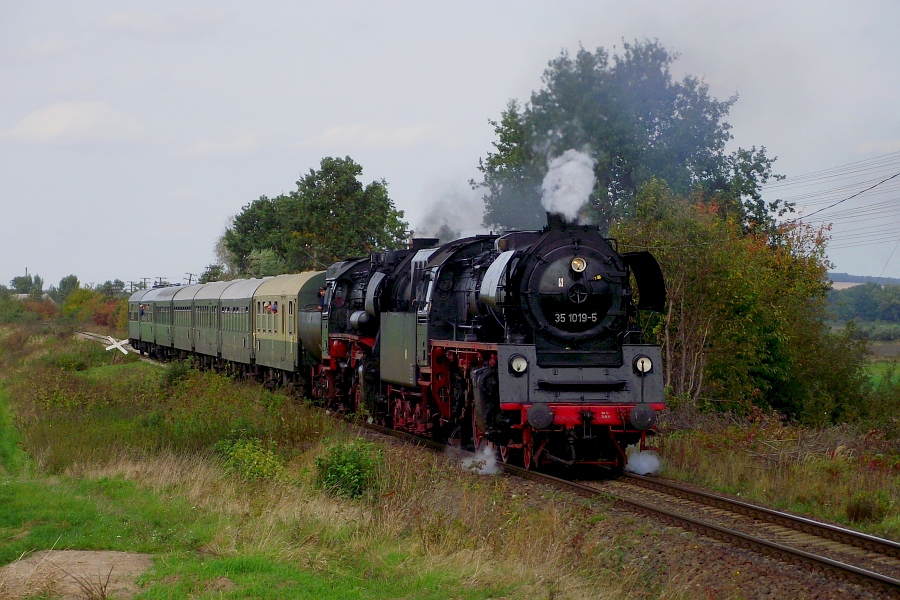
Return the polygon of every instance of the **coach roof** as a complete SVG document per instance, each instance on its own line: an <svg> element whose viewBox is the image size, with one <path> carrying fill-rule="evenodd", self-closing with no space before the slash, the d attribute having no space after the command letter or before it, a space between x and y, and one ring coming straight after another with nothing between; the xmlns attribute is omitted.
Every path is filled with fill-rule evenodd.
<svg viewBox="0 0 900 600"><path fill-rule="evenodd" d="M218 300L226 288L244 280L235 280L233 281L226 281L212 282L204 285L194 296L194 300Z"/></svg>
<svg viewBox="0 0 900 600"><path fill-rule="evenodd" d="M173 298L174 301L188 301L192 300L197 292L204 287L204 284L195 284L181 287L179 291L178 290Z"/></svg>
<svg viewBox="0 0 900 600"><path fill-rule="evenodd" d="M141 298L141 302L152 302L160 300L170 301L175 292L176 292L181 288L178 286L172 286L170 287L160 287L151 289L148 293ZM168 292L168 295L162 296L163 292Z"/></svg>
<svg viewBox="0 0 900 600"><path fill-rule="evenodd" d="M153 290L142 289L135 292L129 297L128 302L138 302L147 294Z"/></svg>
<svg viewBox="0 0 900 600"><path fill-rule="evenodd" d="M314 272L306 272L295 274L282 275L265 280L258 288L253 297L262 296L279 296L283 295L296 296L300 294L303 289L317 291L318 286L323 285L325 280L324 271L318 271Z"/></svg>
<svg viewBox="0 0 900 600"><path fill-rule="evenodd" d="M239 300L243 299L250 300L261 284L269 278L262 279L254 278L256 279L239 280L222 292L220 300Z"/></svg>

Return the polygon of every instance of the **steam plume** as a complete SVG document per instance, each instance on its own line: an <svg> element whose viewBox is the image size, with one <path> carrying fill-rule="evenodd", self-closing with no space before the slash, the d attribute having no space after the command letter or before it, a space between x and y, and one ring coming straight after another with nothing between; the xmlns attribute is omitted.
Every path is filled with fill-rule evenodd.
<svg viewBox="0 0 900 600"><path fill-rule="evenodd" d="M661 465L660 460L656 453L649 451L640 451L636 444L626 447L627 462L625 468L626 471L640 475L654 475L658 472Z"/></svg>
<svg viewBox="0 0 900 600"><path fill-rule="evenodd" d="M461 465L466 469L471 470L483 475L496 475L499 471L496 451L485 444L474 456L464 458Z"/></svg>
<svg viewBox="0 0 900 600"><path fill-rule="evenodd" d="M431 184L423 195L423 204L431 205L427 213L415 228L416 235L423 237L438 237L442 243L465 237L488 232L481 225L484 214L484 204L479 192L461 186L454 181L446 180Z"/></svg>
<svg viewBox="0 0 900 600"><path fill-rule="evenodd" d="M594 170L595 160L587 154L571 149L549 162L549 170L542 183L542 204L546 211L563 214L569 222L577 222L580 210L588 201L595 184Z"/></svg>

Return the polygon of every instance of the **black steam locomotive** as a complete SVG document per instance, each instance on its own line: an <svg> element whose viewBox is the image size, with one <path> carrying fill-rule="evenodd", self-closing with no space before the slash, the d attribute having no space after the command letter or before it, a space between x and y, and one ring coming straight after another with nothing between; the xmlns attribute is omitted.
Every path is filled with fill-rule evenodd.
<svg viewBox="0 0 900 600"><path fill-rule="evenodd" d="M311 394L394 428L478 448L487 445L496 447L504 461L515 460L529 469L550 463L625 466L627 445L639 443L642 449L664 405L660 347L643 343L637 324L638 310L662 311L666 293L660 268L651 253L618 253L614 241L601 236L596 227L567 224L560 215L548 215L549 225L541 231L521 231L465 238L442 245L431 239L415 239L411 248L333 264L326 272L326 296L321 312L316 306L300 311L300 331L305 349L314 360L311 367ZM640 289L639 303L633 301L631 274Z"/></svg>

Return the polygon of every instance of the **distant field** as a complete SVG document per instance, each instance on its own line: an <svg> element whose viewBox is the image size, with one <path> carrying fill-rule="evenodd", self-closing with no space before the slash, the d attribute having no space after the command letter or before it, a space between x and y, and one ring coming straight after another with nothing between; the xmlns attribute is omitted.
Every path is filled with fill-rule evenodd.
<svg viewBox="0 0 900 600"><path fill-rule="evenodd" d="M863 285L863 283L851 282L831 282L832 288L836 290L842 290L851 288L856 286Z"/></svg>
<svg viewBox="0 0 900 600"><path fill-rule="evenodd" d="M876 361L900 359L900 341L874 341L870 342L870 348Z"/></svg>
<svg viewBox="0 0 900 600"><path fill-rule="evenodd" d="M893 382L900 381L900 363L894 360L889 361L880 360L876 361L872 361L869 365L868 371L873 383L877 385L890 373Z"/></svg>

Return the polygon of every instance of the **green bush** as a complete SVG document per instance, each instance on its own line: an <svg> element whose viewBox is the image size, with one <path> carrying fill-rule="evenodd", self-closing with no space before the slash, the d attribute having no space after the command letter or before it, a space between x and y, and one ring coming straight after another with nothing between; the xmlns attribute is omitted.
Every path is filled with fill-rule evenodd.
<svg viewBox="0 0 900 600"><path fill-rule="evenodd" d="M168 364L162 373L160 382L161 388L170 389L180 382L186 380L192 370L191 361L174 361Z"/></svg>
<svg viewBox="0 0 900 600"><path fill-rule="evenodd" d="M878 495L866 492L858 492L849 500L846 510L847 516L850 521L855 523L870 522L878 522L882 520L886 514L888 508L886 500Z"/></svg>
<svg viewBox="0 0 900 600"><path fill-rule="evenodd" d="M358 439L352 442L340 444L329 449L325 456L316 457L317 478L316 483L319 487L336 495L347 498L359 498L368 491L375 489L383 459L381 451L373 443Z"/></svg>
<svg viewBox="0 0 900 600"><path fill-rule="evenodd" d="M244 438L235 440L224 440L216 444L216 449L225 456L225 468L248 480L263 479L281 479L284 474L284 464L282 460L272 449L265 446L260 440L253 438Z"/></svg>
<svg viewBox="0 0 900 600"><path fill-rule="evenodd" d="M35 322L39 319L38 315L29 312L24 309L24 305L21 301L8 297L0 298L0 323L8 324L13 323L20 323Z"/></svg>

